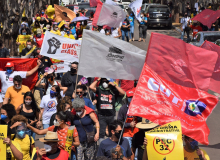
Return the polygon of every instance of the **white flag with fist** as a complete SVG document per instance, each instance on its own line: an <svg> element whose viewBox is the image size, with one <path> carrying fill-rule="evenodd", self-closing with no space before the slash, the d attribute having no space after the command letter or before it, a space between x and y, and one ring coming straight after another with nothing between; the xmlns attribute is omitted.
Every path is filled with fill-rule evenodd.
<svg viewBox="0 0 220 160"><path fill-rule="evenodd" d="M139 79L140 74L142 70L145 60L146 55L146 51L142 50L135 46L129 43L116 38L109 37L97 32L86 30L84 30L83 35L82 42L80 59L79 65L78 74L87 77L104 77L116 79L135 80Z"/></svg>

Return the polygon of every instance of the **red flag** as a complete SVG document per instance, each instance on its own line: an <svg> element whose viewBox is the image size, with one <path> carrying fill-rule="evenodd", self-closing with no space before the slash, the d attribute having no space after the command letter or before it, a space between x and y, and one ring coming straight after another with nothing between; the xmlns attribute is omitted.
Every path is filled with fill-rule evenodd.
<svg viewBox="0 0 220 160"><path fill-rule="evenodd" d="M150 68L151 68L162 77L177 84L187 87L196 88L206 91L208 91L210 81L218 56L217 52L210 51L194 46L174 37L156 33L152 33L151 38L148 49L147 57L146 62Z"/></svg>
<svg viewBox="0 0 220 160"><path fill-rule="evenodd" d="M211 42L207 41L206 41L202 44L201 48L208 49L206 50L214 51L218 53L218 59L215 66L214 71L212 75L212 77L210 83L209 89L215 92L220 93L220 47L217 45Z"/></svg>
<svg viewBox="0 0 220 160"><path fill-rule="evenodd" d="M98 2L97 0L90 0L90 7L94 7L97 6ZM101 0L99 0L99 1L100 1Z"/></svg>
<svg viewBox="0 0 220 160"><path fill-rule="evenodd" d="M193 18L191 20L199 21L200 22L204 25L208 26L208 28L211 28L212 23L215 23L216 21L220 16L220 10L215 11L208 9L206 9L204 10Z"/></svg>
<svg viewBox="0 0 220 160"><path fill-rule="evenodd" d="M0 70L6 71L4 70L6 70L5 66L7 62L13 62L15 67L14 68L15 71L29 71L35 67L36 67L37 63L37 58L29 58L25 59L17 58L0 58ZM36 71L34 74L30 76L25 79L23 79L22 84L27 86L32 90L34 87L38 79L38 74ZM0 87L1 89L1 85Z"/></svg>
<svg viewBox="0 0 220 160"><path fill-rule="evenodd" d="M97 24L99 17L102 7L103 3L101 1L97 1L97 6L94 16L92 24L93 26L97 26Z"/></svg>
<svg viewBox="0 0 220 160"><path fill-rule="evenodd" d="M139 116L148 119L153 122L162 125L173 121L180 120L183 134L188 136L200 142L200 143L208 145L208 136L210 131L206 123L207 118L215 107L218 101L218 98L203 91L197 89L185 87L181 86L162 78L158 75L151 69L145 64L142 71L135 93L130 105L128 115L131 116Z"/></svg>

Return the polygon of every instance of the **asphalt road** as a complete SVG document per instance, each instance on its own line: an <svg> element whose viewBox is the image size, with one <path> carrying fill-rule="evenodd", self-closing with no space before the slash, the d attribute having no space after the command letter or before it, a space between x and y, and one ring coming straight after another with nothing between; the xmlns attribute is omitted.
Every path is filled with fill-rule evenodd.
<svg viewBox="0 0 220 160"><path fill-rule="evenodd" d="M199 147L203 149L207 152L210 157L211 160L215 160L219 159L220 153L220 125L218 124L220 121L220 105L218 102L218 104L212 113L209 117L207 121L208 126L210 130L209 141L209 145L207 146L203 145L199 145ZM169 30L165 28L162 27L150 28L147 30L147 37L146 42L138 42L139 37L139 33L138 28L139 27L135 26L134 36L135 40L134 42L130 42L134 45L146 51L147 53L148 45L150 40L150 36L152 32L160 33L163 34L175 37L176 38L180 38L180 33L178 32L174 29ZM36 136L36 146L41 147L39 148L43 147L43 143L39 142L37 139L43 136ZM214 95L215 94L211 91L210 91L208 92Z"/></svg>

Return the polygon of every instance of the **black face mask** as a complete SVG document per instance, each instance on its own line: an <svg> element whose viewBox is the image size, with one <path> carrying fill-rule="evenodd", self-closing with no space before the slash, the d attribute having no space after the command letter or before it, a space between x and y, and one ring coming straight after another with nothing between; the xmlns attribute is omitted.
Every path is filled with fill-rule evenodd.
<svg viewBox="0 0 220 160"><path fill-rule="evenodd" d="M118 132L115 132L115 135L117 139L119 139L121 134L122 130Z"/></svg>
<svg viewBox="0 0 220 160"><path fill-rule="evenodd" d="M77 70L73 68L71 68L71 73L75 73Z"/></svg>

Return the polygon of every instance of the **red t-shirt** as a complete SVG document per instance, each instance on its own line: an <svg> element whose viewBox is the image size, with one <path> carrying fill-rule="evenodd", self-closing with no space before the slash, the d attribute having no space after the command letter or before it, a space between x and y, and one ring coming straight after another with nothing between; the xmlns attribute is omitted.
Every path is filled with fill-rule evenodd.
<svg viewBox="0 0 220 160"><path fill-rule="evenodd" d="M58 127L57 131L58 139L62 141L59 141L58 144L58 148L65 150L65 145L67 136L68 128L61 129L63 128ZM73 133L73 138L77 137L78 135L77 129L75 127ZM55 126L53 125L54 126L50 126L48 129L48 131L54 131Z"/></svg>
<svg viewBox="0 0 220 160"><path fill-rule="evenodd" d="M126 93L129 89L130 90L134 88L134 81L132 80L121 80L121 87Z"/></svg>
<svg viewBox="0 0 220 160"><path fill-rule="evenodd" d="M201 26L196 26L192 25L191 27L193 31L193 38L199 31L203 31Z"/></svg>
<svg viewBox="0 0 220 160"><path fill-rule="evenodd" d="M60 153L58 157L52 160L67 160L69 157L69 153L67 151L61 150L60 149ZM51 160L53 159L49 159L48 157L45 156L47 155L43 155L41 160Z"/></svg>
<svg viewBox="0 0 220 160"><path fill-rule="evenodd" d="M36 43L38 48L41 48L43 42L44 36L44 34L42 34L40 38L36 37L36 35L33 37L36 39Z"/></svg>

